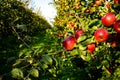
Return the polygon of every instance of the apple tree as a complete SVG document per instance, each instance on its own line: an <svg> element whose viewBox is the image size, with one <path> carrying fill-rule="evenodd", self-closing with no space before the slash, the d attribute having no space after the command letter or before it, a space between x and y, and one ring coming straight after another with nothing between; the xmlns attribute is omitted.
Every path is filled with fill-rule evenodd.
<svg viewBox="0 0 120 80"><path fill-rule="evenodd" d="M63 72L64 76L69 79L92 80L97 79L102 80L107 79L118 80L120 77L120 55L120 28L120 1L118 0L54 0L54 3L56 7L57 11L57 17L56 15L54 26L58 36L61 40L61 46L63 46L64 52L64 59L67 60L63 63L64 65L63 66L59 65L60 66L68 72ZM74 70L74 71L71 70L75 69ZM68 73L69 75L66 74Z"/></svg>

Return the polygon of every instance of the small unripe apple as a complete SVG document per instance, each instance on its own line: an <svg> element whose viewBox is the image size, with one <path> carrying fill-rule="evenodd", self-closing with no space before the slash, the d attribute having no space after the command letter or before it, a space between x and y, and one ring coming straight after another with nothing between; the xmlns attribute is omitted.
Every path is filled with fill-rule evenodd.
<svg viewBox="0 0 120 80"><path fill-rule="evenodd" d="M70 16L74 16L74 13L70 12L69 15Z"/></svg>
<svg viewBox="0 0 120 80"><path fill-rule="evenodd" d="M57 34L58 37L62 37L63 35L60 33Z"/></svg>
<svg viewBox="0 0 120 80"><path fill-rule="evenodd" d="M109 10L111 6L109 2L107 1L106 0L105 5Z"/></svg>
<svg viewBox="0 0 120 80"><path fill-rule="evenodd" d="M87 8L86 13L89 13L91 11L88 9Z"/></svg>
<svg viewBox="0 0 120 80"><path fill-rule="evenodd" d="M109 26L113 25L116 20L115 14L111 13L106 13L108 14L103 15L102 19L101 17L102 23L102 24L109 27Z"/></svg>
<svg viewBox="0 0 120 80"><path fill-rule="evenodd" d="M94 36L97 42L105 42L108 38L109 34L107 30L103 28L99 28L101 29L96 30L94 34Z"/></svg>
<svg viewBox="0 0 120 80"><path fill-rule="evenodd" d="M114 28L117 33L120 33L120 20L117 20L114 25Z"/></svg>
<svg viewBox="0 0 120 80"><path fill-rule="evenodd" d="M73 21L69 21L68 23L70 26L74 26L74 22Z"/></svg>
<svg viewBox="0 0 120 80"><path fill-rule="evenodd" d="M75 5L76 10L77 9L81 8L80 7L79 5L81 4L77 3Z"/></svg>
<svg viewBox="0 0 120 80"><path fill-rule="evenodd" d="M97 6L101 5L102 4L101 0L96 0L95 3Z"/></svg>
<svg viewBox="0 0 120 80"><path fill-rule="evenodd" d="M75 34L75 38L77 39L85 32L81 29L80 29L78 30L77 30Z"/></svg>
<svg viewBox="0 0 120 80"><path fill-rule="evenodd" d="M112 42L111 43L112 48L113 47L117 47L118 43L116 40Z"/></svg>
<svg viewBox="0 0 120 80"><path fill-rule="evenodd" d="M69 36L65 38L63 42L63 47L67 50L72 50L74 47L76 43L76 41L75 37L71 36Z"/></svg>
<svg viewBox="0 0 120 80"><path fill-rule="evenodd" d="M114 47L112 48L117 47L118 43L118 40L117 35L109 35L108 41L109 39L110 42L111 47Z"/></svg>
<svg viewBox="0 0 120 80"><path fill-rule="evenodd" d="M90 43L92 44L87 45L87 50L91 53L93 53L95 50L95 43Z"/></svg>

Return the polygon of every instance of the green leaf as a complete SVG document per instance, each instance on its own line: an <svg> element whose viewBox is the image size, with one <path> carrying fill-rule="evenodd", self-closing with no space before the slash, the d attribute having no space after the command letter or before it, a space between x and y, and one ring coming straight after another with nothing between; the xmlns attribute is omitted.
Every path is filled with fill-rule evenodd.
<svg viewBox="0 0 120 80"><path fill-rule="evenodd" d="M99 63L97 63L97 67L96 65L97 69L99 69L103 66Z"/></svg>
<svg viewBox="0 0 120 80"><path fill-rule="evenodd" d="M112 61L112 57L109 55L107 55L107 60Z"/></svg>
<svg viewBox="0 0 120 80"><path fill-rule="evenodd" d="M13 61L17 58L13 57L9 57L7 60L8 63Z"/></svg>
<svg viewBox="0 0 120 80"><path fill-rule="evenodd" d="M34 77L39 77L39 71L38 70L34 68L35 69L31 69L30 72L30 74Z"/></svg>
<svg viewBox="0 0 120 80"><path fill-rule="evenodd" d="M11 66L14 66L19 65L22 61L18 59L19 60L15 60L17 61Z"/></svg>
<svg viewBox="0 0 120 80"><path fill-rule="evenodd" d="M52 64L53 61L51 57L47 55L45 56L43 56L42 61L46 64Z"/></svg>
<svg viewBox="0 0 120 80"><path fill-rule="evenodd" d="M40 67L44 69L47 69L48 67L48 65L44 63L40 63Z"/></svg>
<svg viewBox="0 0 120 80"><path fill-rule="evenodd" d="M108 61L107 60L103 60L102 63L105 67L109 68L109 66L110 66Z"/></svg>
<svg viewBox="0 0 120 80"><path fill-rule="evenodd" d="M11 71L11 73L13 78L20 79L21 79L25 76L23 76L23 71L21 69L15 68Z"/></svg>
<svg viewBox="0 0 120 80"><path fill-rule="evenodd" d="M52 57L54 62L53 65L55 62L55 66L58 66L58 62L56 58L54 57Z"/></svg>
<svg viewBox="0 0 120 80"><path fill-rule="evenodd" d="M91 7L91 9L94 13L96 11L96 7Z"/></svg>
<svg viewBox="0 0 120 80"><path fill-rule="evenodd" d="M30 57L29 57L25 60L28 62L31 64L32 64L34 59Z"/></svg>
<svg viewBox="0 0 120 80"><path fill-rule="evenodd" d="M13 22L13 23L19 20L21 17L17 17Z"/></svg>
<svg viewBox="0 0 120 80"><path fill-rule="evenodd" d="M71 55L77 55L78 53L77 49L75 49L71 51Z"/></svg>
<svg viewBox="0 0 120 80"><path fill-rule="evenodd" d="M77 39L77 43L78 43L85 40L87 37L86 35L82 35Z"/></svg>
<svg viewBox="0 0 120 80"><path fill-rule="evenodd" d="M27 53L29 51L27 50L29 49L25 48L19 52L19 57L20 57Z"/></svg>
<svg viewBox="0 0 120 80"><path fill-rule="evenodd" d="M27 31L27 26L23 24L21 25L18 24L16 27L19 29L24 30L22 31Z"/></svg>
<svg viewBox="0 0 120 80"><path fill-rule="evenodd" d="M98 26L94 26L93 25L92 30L97 30L98 28Z"/></svg>
<svg viewBox="0 0 120 80"><path fill-rule="evenodd" d="M120 76L120 67L119 67L117 68L116 69L114 75L118 76L119 74Z"/></svg>
<svg viewBox="0 0 120 80"><path fill-rule="evenodd" d="M31 64L35 67L37 67L40 63L41 62L38 62Z"/></svg>
<svg viewBox="0 0 120 80"><path fill-rule="evenodd" d="M83 46L84 45L79 44L78 46L80 50L85 50L87 48Z"/></svg>
<svg viewBox="0 0 120 80"><path fill-rule="evenodd" d="M118 21L120 18L120 14L117 14L116 17Z"/></svg>
<svg viewBox="0 0 120 80"><path fill-rule="evenodd" d="M81 1L81 5L83 6L86 5L86 1Z"/></svg>
<svg viewBox="0 0 120 80"><path fill-rule="evenodd" d="M95 42L93 38L94 37L90 38L87 38L87 40L83 41L81 44L85 46L86 45L91 44L89 43L94 43Z"/></svg>
<svg viewBox="0 0 120 80"><path fill-rule="evenodd" d="M94 25L98 25L99 23L99 20L98 19L94 19L93 21L92 19L88 25L89 28L94 26ZM98 24L97 24L97 23L98 23Z"/></svg>
<svg viewBox="0 0 120 80"><path fill-rule="evenodd" d="M91 56L88 52L87 54L86 51L81 51L85 53L81 54L81 58L86 61L87 61L91 60Z"/></svg>
<svg viewBox="0 0 120 80"><path fill-rule="evenodd" d="M27 80L33 80L30 78L26 78L28 79L24 79Z"/></svg>

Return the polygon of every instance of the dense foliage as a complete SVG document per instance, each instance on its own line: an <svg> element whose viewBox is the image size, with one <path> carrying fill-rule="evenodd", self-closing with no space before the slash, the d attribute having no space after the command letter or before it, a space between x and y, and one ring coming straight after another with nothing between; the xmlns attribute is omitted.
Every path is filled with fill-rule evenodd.
<svg viewBox="0 0 120 80"><path fill-rule="evenodd" d="M104 0L54 0L53 4L56 6L57 11L57 15L55 19L54 26L53 28L50 28L50 25L42 18L36 14L31 11L31 10L26 8L24 4L18 1L14 0L10 0L8 1L4 0L0 3L6 3L1 5L0 7L2 11L1 13L0 26L1 30L0 33L1 37L0 38L0 42L2 46L0 46L1 51L0 54L0 62L1 66L0 71L0 77L4 80L12 80L16 79L29 80L82 80L119 80L120 76L120 33L119 25L120 27L120 16L119 12L120 10L120 6L119 2L114 2L118 0L108 0L110 1Z"/></svg>
<svg viewBox="0 0 120 80"><path fill-rule="evenodd" d="M29 44L33 43L34 45L35 41L33 38L37 39L39 36L39 41L36 40L37 43L42 43L42 38L43 40L45 36L43 35L46 33L46 29L52 28L51 27L51 25L41 16L35 13L30 9L29 10L25 3L20 2L22 1L14 0L0 0L0 68L0 78L5 77L9 79L7 80L13 80L8 78L9 77L12 75L10 73L13 68L16 68L13 66L17 59L18 61L20 57L18 56L20 51L25 48L25 49L30 48L29 52L30 50L31 52L31 46L33 46ZM26 62L22 64L28 65L26 63ZM19 64L22 66L24 65ZM18 69L20 67L19 65Z"/></svg>
<svg viewBox="0 0 120 80"><path fill-rule="evenodd" d="M76 34L78 34L80 35L78 39L76 38L77 40L77 42L73 42L72 38L67 41L69 42L63 43L63 47L64 47L66 51L63 53L65 53L64 58L67 60L63 63L68 66L62 66L62 68L66 70L71 70L69 71L61 72L64 74L61 76L65 76L65 78L63 79L61 78L59 79L66 80L64 79L77 80L117 80L120 78L119 74L120 75L120 50L119 51L120 45L120 35L118 30L118 26L115 27L115 23L119 24L120 15L119 13L120 9L120 5L118 0L108 0L110 1L104 0L87 0L89 1L83 0L56 0L54 4L56 5L57 11L57 15L55 19L56 22L54 24L57 30L59 35L62 35L61 39L62 39L66 40L67 38L71 36L76 37ZM75 43L77 44L71 47L71 44L75 44ZM69 48L71 49L73 50L69 50ZM62 43L63 40L60 42ZM83 32L80 31L82 30ZM117 27L117 31L116 29ZM79 30L79 34L78 32Z"/></svg>

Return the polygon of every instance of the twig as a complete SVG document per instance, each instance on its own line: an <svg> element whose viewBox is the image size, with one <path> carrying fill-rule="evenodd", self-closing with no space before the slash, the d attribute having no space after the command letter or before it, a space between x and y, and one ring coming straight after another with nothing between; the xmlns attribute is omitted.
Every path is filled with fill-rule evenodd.
<svg viewBox="0 0 120 80"><path fill-rule="evenodd" d="M63 52L61 49L61 51L50 54L41 55L44 56L49 55L47 56L57 55L57 54L65 52L67 50L63 50Z"/></svg>
<svg viewBox="0 0 120 80"><path fill-rule="evenodd" d="M36 51L28 45L20 36L17 32L15 28L12 26L13 31L15 32L18 38L19 39L29 48L34 52Z"/></svg>
<svg viewBox="0 0 120 80"><path fill-rule="evenodd" d="M22 67L20 68L22 69L26 68L32 64L28 64Z"/></svg>

